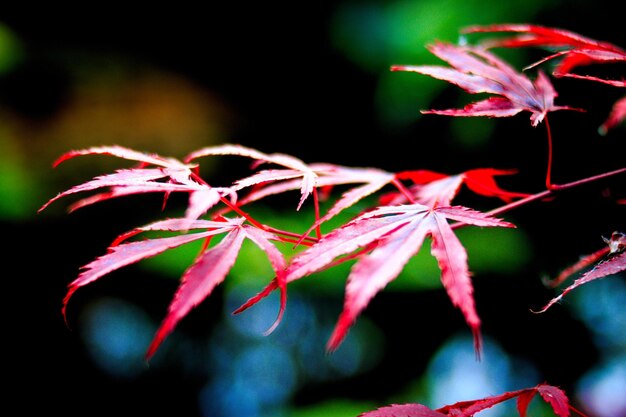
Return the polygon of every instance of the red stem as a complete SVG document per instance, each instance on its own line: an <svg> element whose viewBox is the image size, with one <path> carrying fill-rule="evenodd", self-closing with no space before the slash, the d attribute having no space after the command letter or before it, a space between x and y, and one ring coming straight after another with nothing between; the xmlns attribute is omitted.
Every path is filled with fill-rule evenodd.
<svg viewBox="0 0 626 417"><path fill-rule="evenodd" d="M546 180L546 186L547 190L551 190L553 186L551 182L551 174L553 154L553 149L552 136L548 118L547 114L544 119L546 125L548 144L548 157L546 177L545 182Z"/></svg>
<svg viewBox="0 0 626 417"><path fill-rule="evenodd" d="M220 197L220 201L224 203L228 207L235 212L243 217L256 227L262 230L282 235L296 237L301 238L301 235L277 229L264 225L257 221L247 213L240 209L237 205L233 204L227 199L221 196ZM192 174L195 180L201 184L210 185L200 177L197 173L193 172ZM289 243L295 243L296 241L289 239L280 239L283 241ZM316 210L316 217L320 212ZM313 238L306 238L314 241L316 240ZM308 243L304 245L310 245ZM314 198L316 197L314 194Z"/></svg>
<svg viewBox="0 0 626 417"><path fill-rule="evenodd" d="M397 177L393 177L395 178L390 182L412 203L415 203L415 199L411 192L404 185Z"/></svg>
<svg viewBox="0 0 626 417"><path fill-rule="evenodd" d="M315 223L319 222L320 217L319 202L317 190L317 187L314 187L313 190L314 209L315 211ZM320 239L322 235L320 225L318 224L315 229L317 238Z"/></svg>
<svg viewBox="0 0 626 417"><path fill-rule="evenodd" d="M222 196L220 196L220 201L221 201L238 214L245 218L252 224L260 229L267 231L268 231L267 227L257 221L248 214Z"/></svg>
<svg viewBox="0 0 626 417"><path fill-rule="evenodd" d="M551 185L551 188L547 190L527 197L508 204L487 212L487 214L494 216L498 215L529 203L533 201L543 199L559 192L593 182L621 174L626 173L626 167L601 174L564 184L556 185Z"/></svg>
<svg viewBox="0 0 626 417"><path fill-rule="evenodd" d="M302 234L290 232L279 229L274 228L269 226L265 226L266 230L273 233L298 238L300 242L300 240L307 240L313 243L317 242L318 240L317 238L306 236L303 237Z"/></svg>

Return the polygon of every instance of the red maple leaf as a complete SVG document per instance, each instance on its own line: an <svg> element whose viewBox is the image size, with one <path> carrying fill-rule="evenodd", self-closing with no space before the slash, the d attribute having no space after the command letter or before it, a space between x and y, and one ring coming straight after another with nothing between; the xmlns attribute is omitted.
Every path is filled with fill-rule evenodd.
<svg viewBox="0 0 626 417"><path fill-rule="evenodd" d="M161 343L187 313L211 294L214 288L224 280L234 263L244 240L249 238L266 253L275 273L274 281L281 290L281 304L278 316L270 331L277 325L284 311L286 300L284 272L285 262L283 255L270 241L280 239L273 234L245 224L243 218L229 219L225 218L220 221L177 219L169 219L138 228L121 236L108 249L108 253L82 267L83 272L70 285L63 304L64 317L68 302L76 290L118 269L159 254L167 250L201 239L208 239L216 235L226 234L219 243L203 250L183 275L181 283L169 307L168 312L146 353L148 359L153 355ZM195 231L171 237L154 238L126 243L120 243L129 237L145 231Z"/></svg>
<svg viewBox="0 0 626 417"><path fill-rule="evenodd" d="M460 174L450 176L432 171L427 170L405 171L396 174L396 179L413 181L413 185L408 188L415 202L429 206L444 205L449 205L458 192L463 183L472 191L480 195L499 198L505 202L511 202L514 198L525 198L530 194L506 191L499 187L495 181L495 176L515 174L516 170L501 170L490 168L479 168L466 171ZM381 203L386 204L401 204L408 201L408 196L399 192L391 192L381 196Z"/></svg>
<svg viewBox="0 0 626 417"><path fill-rule="evenodd" d="M569 417L571 409L580 415L585 416L569 404L568 397L560 388L545 384L541 384L534 387L508 392L498 395L475 400L462 401L433 410L421 404L412 403L404 404L395 404L360 414L359 417L470 417L481 411L503 402L517 397L517 409L520 417L526 417L529 403L537 393L549 404L556 416L561 417Z"/></svg>
<svg viewBox="0 0 626 417"><path fill-rule="evenodd" d="M558 302L568 293L577 287L594 280L618 273L622 271L626 270L626 234L617 231L612 233L611 239L603 238L607 244L607 246L589 255L583 257L577 262L563 271L560 275L548 284L551 286L555 286L561 283L574 274L586 268L595 263L593 267L570 285L541 309L538 313L545 312L553 305Z"/></svg>
<svg viewBox="0 0 626 417"><path fill-rule="evenodd" d="M442 42L438 42L427 47L431 53L450 64L452 68L440 66L425 65L419 66L392 66L391 71L410 71L419 73L449 82L458 86L471 94L488 93L498 95L484 100L466 105L463 109L429 110L421 112L453 116L473 116L506 117L515 115L522 111L529 111L531 115L531 123L534 127L543 120L548 112L559 110L579 110L566 106L555 106L554 101L557 94L548 78L540 70L534 82L485 49L471 46L460 46Z"/></svg>
<svg viewBox="0 0 626 417"><path fill-rule="evenodd" d="M591 64L605 63L626 62L626 51L619 47L610 43L589 38L567 30L536 25L522 24L495 24L497 25L473 26L463 29L463 33L490 32L505 32L520 33L516 36L483 41L482 45L489 48L496 47L526 47L530 46L563 49L546 57L526 68L529 68L550 60L561 57L562 59L554 70L553 74L558 77L570 77L591 80L619 87L626 87L626 80L610 80L587 75L580 75L572 73L574 68Z"/></svg>

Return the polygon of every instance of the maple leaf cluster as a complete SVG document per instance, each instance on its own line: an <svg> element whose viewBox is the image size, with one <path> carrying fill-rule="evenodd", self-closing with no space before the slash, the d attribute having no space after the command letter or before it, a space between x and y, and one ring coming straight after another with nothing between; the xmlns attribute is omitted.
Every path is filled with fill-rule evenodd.
<svg viewBox="0 0 626 417"><path fill-rule="evenodd" d="M106 254L84 266L79 277L70 283L63 307L64 314L69 300L76 290L118 269L173 248L198 240L206 241L205 247L184 274L166 315L146 355L152 356L162 341L191 309L206 298L227 276L245 239L249 239L266 253L275 274L264 290L236 311L241 312L277 288L281 291L281 303L277 319L270 331L277 325L285 309L287 284L347 260L356 259L348 279L344 310L328 343L330 351L337 348L358 316L377 292L398 276L404 266L420 249L426 238L431 238L431 253L438 261L442 274L441 279L454 305L460 309L475 335L477 349L480 344L480 320L475 308L466 251L454 233L449 221L469 225L503 227L514 227L511 223L463 206L451 204L463 183L476 193L509 201L526 195L505 191L497 186L494 177L513 172L493 169L476 169L456 175L447 175L430 171L393 173L371 168L352 168L324 163L306 164L297 158L282 154L267 154L234 143L197 150L180 161L116 146L92 148L69 152L58 159L55 165L77 156L105 154L139 162L138 166L98 177L60 193L45 204L41 210L60 198L85 191L106 190L73 203L70 210L124 195L153 192L164 193L166 199L172 191L189 194L187 209L183 218L171 218L140 227L123 234L114 241ZM242 210L245 205L268 196L289 191L301 191L296 210L312 195L317 202L317 189L350 184L354 186L343 193L323 216L318 216L306 233L297 235L261 224ZM196 158L218 155L233 155L251 158L256 169L260 164L273 165L234 182L230 187L212 187L197 176ZM395 186L396 190L380 196L387 203L366 211L342 226L324 235L319 235L319 226L342 211L387 186ZM276 246L277 242L297 243L308 247L288 260ZM128 242L132 237L147 231L179 232L177 236L155 237ZM199 219L212 208L217 209L211 220ZM211 238L223 234L219 243L211 245ZM413 183L405 187L402 179ZM309 236L314 229L317 236Z"/></svg>
<svg viewBox="0 0 626 417"><path fill-rule="evenodd" d="M626 79L610 79L589 75L581 75L573 72L576 68L593 64L626 63L626 50L608 42L592 39L567 30L527 24L495 24L484 26L474 26L463 29L463 33L516 33L516 36L484 40L482 44L485 48L505 47L509 48L528 47L555 48L559 50L526 67L526 69L532 68L547 61L559 58L561 59L552 73L555 77L565 77L595 81L617 87L626 87ZM626 96L615 103L611 112L605 121L599 128L599 133L604 135L626 118Z"/></svg>
<svg viewBox="0 0 626 417"><path fill-rule="evenodd" d="M227 277L245 240L250 240L266 254L273 271L265 288L235 311L242 312L275 290L280 291L280 304L276 320L269 332L277 326L286 308L287 288L290 283L346 261L354 261L347 279L344 306L326 348L332 351L340 345L351 327L376 294L397 277L411 258L421 250L427 240L441 272L441 282L453 305L459 309L474 335L476 353L480 353L481 321L476 308L466 250L454 231L469 225L483 227L516 227L495 215L552 194L561 187L551 183L548 169L547 190L540 194L507 191L497 185L495 176L515 174L514 170L479 168L456 174L445 174L422 169L395 173L373 168L349 167L326 163L307 163L293 156L277 153L268 154L236 143L198 149L180 160L117 146L104 146L70 151L55 161L54 166L78 156L105 155L133 161L135 166L99 176L58 194L41 207L40 212L57 199L84 192L96 192L72 204L69 211L110 199L134 194L163 193L165 203L171 193L187 193L188 203L184 216L155 222L124 233L111 244L106 253L81 268L79 276L71 282L63 304L63 315L75 291L118 269L194 241L204 241L202 250L184 273L166 314L146 354L149 359L180 321ZM626 53L611 44L594 41L566 31L529 25L494 25L468 28L466 33L515 32L522 34L512 38L486 41L476 46L437 42L429 47L430 51L451 66L392 66L393 71L410 71L453 83L471 94L486 93L493 96L458 109L428 110L423 112L451 116L511 117L523 111L529 112L532 127L546 120L548 112L579 109L553 103L557 94L546 74L539 70L534 81L493 54L489 48L532 46L561 47L566 49L530 66L535 66L550 59L562 58L553 75L559 77L574 77L625 87L624 81L608 80L571 73L574 68L594 62L626 61ZM246 206L270 196L287 192L299 192L296 211L309 202L314 205L316 216L303 234L273 228L246 213ZM609 247L588 258L586 263L568 269L567 276L601 260L597 266L546 305L543 312L576 286L626 269L623 234L616 233L607 242ZM199 176L199 160L203 157L243 157L251 160L253 173L226 185L212 186ZM402 415L453 415L463 409L462 415L472 415L464 408L479 407L516 396L524 405L537 391L545 398L561 398L558 391L547 385L468 405L452 406L427 413L414 405L398 411ZM453 202L462 186L479 195L502 200L506 205L486 213ZM347 222L324 235L320 226L338 214L377 193L379 197L375 206L366 209ZM324 214L319 209L320 193L331 194L337 186L348 187ZM620 100L603 128L606 132L624 118L626 105ZM279 247L282 242L305 247L293 256L285 256ZM132 240L143 232L167 232L168 236ZM559 416L566 415L564 409L549 400ZM367 416L388 415L379 410ZM609 174L624 173L626 168Z"/></svg>

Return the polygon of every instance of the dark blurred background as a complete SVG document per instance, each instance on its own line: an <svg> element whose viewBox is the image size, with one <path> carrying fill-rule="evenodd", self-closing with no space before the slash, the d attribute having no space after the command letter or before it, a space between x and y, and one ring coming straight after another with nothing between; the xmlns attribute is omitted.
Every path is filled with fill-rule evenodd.
<svg viewBox="0 0 626 417"><path fill-rule="evenodd" d="M37 214L38 208L58 192L128 163L114 158L85 157L51 168L53 159L68 150L113 144L179 158L200 147L229 142L293 155L305 161L376 167L392 171L427 169L453 174L480 167L519 170L516 176L498 178L505 189L532 193L542 191L547 149L544 125L532 129L526 112L509 119L451 118L419 114L420 109L459 107L473 98L459 89L418 74L389 72L390 65L437 63L424 47L435 40L458 41L460 27L477 24L530 22L569 30L626 47L623 18L608 1L510 1L448 0L336 1L294 5L219 3L195 7L136 9L91 5L89 9L0 11L0 218L5 234L5 317L6 410L16 407L28 414L60 412L67 416L106 414L124 415L349 417L390 403L419 402L435 408L454 402L492 395L545 382L565 388L576 406L591 416L626 417L625 286L623 273L582 286L544 315L531 314L557 293L540 281L601 247L613 230L625 231L624 176L566 192L549 202L537 202L506 214L517 230L462 229L458 232L469 253L478 311L484 323L485 351L482 362L475 361L469 330L441 287L438 269L424 249L393 284L375 297L337 353L325 354L324 346L342 306L347 268L332 270L294 283L284 321L271 336L262 335L276 315L277 300L272 297L239 316L230 313L270 279L263 256L248 246L223 286L182 321L148 365L142 357L196 248L180 250L120 270L78 291L69 305L67 325L60 310L67 287L82 266L101 254L117 235L182 209L175 198L164 215L159 196L126 197L66 214L70 197ZM625 90L584 80L553 79L560 104L586 108L587 113L559 112L550 115L555 151L553 181L562 183L623 167L626 144L623 124L601 137L596 130ZM260 208L266 223L302 229L312 217L311 208L295 213L295 199ZM237 161L203 160L208 182L222 185L249 172ZM519 69L549 52L540 50L497 51ZM458 203L486 211L499 205L498 201L461 192ZM623 78L624 64L589 68L596 73ZM480 414L500 417L515 411L505 405ZM533 416L550 415L540 404L534 404Z"/></svg>

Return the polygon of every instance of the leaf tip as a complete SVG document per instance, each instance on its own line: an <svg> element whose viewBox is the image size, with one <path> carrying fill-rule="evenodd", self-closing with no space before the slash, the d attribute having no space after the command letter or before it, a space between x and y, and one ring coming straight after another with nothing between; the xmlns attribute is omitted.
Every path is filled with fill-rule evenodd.
<svg viewBox="0 0 626 417"><path fill-rule="evenodd" d="M474 342L474 348L476 360L479 362L482 360L482 347L483 343L482 341L482 337L479 326L476 326L478 327L472 329L473 336Z"/></svg>
<svg viewBox="0 0 626 417"><path fill-rule="evenodd" d="M70 284L68 291L63 300L62 305L61 312L65 325L69 328L70 328L69 323L67 317L67 308L69 301L73 294L78 288L78 286L72 285Z"/></svg>
<svg viewBox="0 0 626 417"><path fill-rule="evenodd" d="M554 298L549 302L542 308L540 310L536 310L530 309L531 312L535 314L540 314L545 312L553 305L562 299L563 295L563 294L560 295Z"/></svg>
<svg viewBox="0 0 626 417"><path fill-rule="evenodd" d="M326 353L330 354L336 351L342 343L346 336L350 327L351 327L354 322L355 318L354 314L355 313L348 309L342 312L334 329L326 345Z"/></svg>
<svg viewBox="0 0 626 417"><path fill-rule="evenodd" d="M390 71L401 71L403 70L403 66L397 65L393 65L390 67Z"/></svg>
<svg viewBox="0 0 626 417"><path fill-rule="evenodd" d="M234 315L236 315L246 310L254 305L262 299L269 295L272 291L279 287L278 283L276 279L274 279L260 292L254 296L250 298L239 307L231 313Z"/></svg>
<svg viewBox="0 0 626 417"><path fill-rule="evenodd" d="M280 297L280 304L279 311L277 317L274 322L269 329L264 332L264 336L269 336L278 326L282 320L286 307L287 297L286 288L284 284L284 280L278 284L281 292Z"/></svg>
<svg viewBox="0 0 626 417"><path fill-rule="evenodd" d="M173 327L172 323L166 319L157 331L144 356L144 360L148 362L150 361L160 346L163 341L168 335L171 331Z"/></svg>

